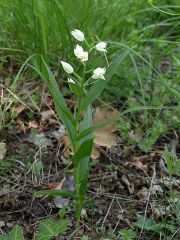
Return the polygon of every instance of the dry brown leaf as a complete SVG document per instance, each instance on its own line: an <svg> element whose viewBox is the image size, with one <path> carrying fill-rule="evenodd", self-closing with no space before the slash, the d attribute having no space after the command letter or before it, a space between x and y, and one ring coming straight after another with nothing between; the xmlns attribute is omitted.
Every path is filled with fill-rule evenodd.
<svg viewBox="0 0 180 240"><path fill-rule="evenodd" d="M76 191L75 190L74 177L70 175L68 176L66 176L62 181L56 188L57 189L67 189L72 192ZM54 202L56 206L56 207L61 208L65 207L63 206L68 206L69 204L69 199L67 198L65 198L61 196L57 196L54 198Z"/></svg>
<svg viewBox="0 0 180 240"><path fill-rule="evenodd" d="M62 150L63 154L65 158L68 158L73 155L73 149L68 136L65 135L63 136L62 137L58 139L60 147Z"/></svg>
<svg viewBox="0 0 180 240"><path fill-rule="evenodd" d="M65 158L70 158L73 154L73 149L69 139L68 136L64 135L63 137L64 132L63 134L60 135L62 136L57 137L56 135L56 139L58 140L60 147L62 150L63 154ZM96 159L100 157L100 153L98 149L94 146L93 146L91 154L91 158L95 160Z"/></svg>
<svg viewBox="0 0 180 240"><path fill-rule="evenodd" d="M45 121L50 119L51 117L55 115L54 111L52 110L47 110L42 112L41 113L41 121Z"/></svg>
<svg viewBox="0 0 180 240"><path fill-rule="evenodd" d="M0 221L0 228L4 227L6 225L4 221Z"/></svg>
<svg viewBox="0 0 180 240"><path fill-rule="evenodd" d="M19 114L26 109L26 106L22 104L16 107L15 108L14 110Z"/></svg>
<svg viewBox="0 0 180 240"><path fill-rule="evenodd" d="M29 136L27 140L28 140L28 142L32 143L37 146L41 147L46 148L53 145L51 139L48 139L45 135L44 133L38 133L34 136Z"/></svg>
<svg viewBox="0 0 180 240"><path fill-rule="evenodd" d="M93 146L91 154L91 158L94 159L94 160L99 158L100 157L100 153L98 149L94 146Z"/></svg>
<svg viewBox="0 0 180 240"><path fill-rule="evenodd" d="M114 121L114 122L108 125L101 129L96 130L93 134L94 139L94 143L100 146L104 146L108 148L110 148L117 145L117 137L118 137L114 132L118 129L115 127L118 121ZM119 113L116 111L109 111L106 109L104 109L96 108L95 115L94 113L93 121L95 125L101 123L102 123L117 115Z"/></svg>
<svg viewBox="0 0 180 240"><path fill-rule="evenodd" d="M17 118L18 129L19 131L25 133L26 132L26 128L24 122L22 120L18 119Z"/></svg>
<svg viewBox="0 0 180 240"><path fill-rule="evenodd" d="M163 159L162 157L159 162L159 166L162 173L166 175L169 175L169 172L167 166L166 168L166 164L164 160Z"/></svg>
<svg viewBox="0 0 180 240"><path fill-rule="evenodd" d="M1 160L5 157L7 149L6 148L6 143L2 142L0 142L0 160Z"/></svg>
<svg viewBox="0 0 180 240"><path fill-rule="evenodd" d="M151 194L156 195L162 195L163 194L163 190L161 186L159 185L153 185L151 189Z"/></svg>
<svg viewBox="0 0 180 240"><path fill-rule="evenodd" d="M122 165L125 167L135 167L135 169L147 172L149 168L150 167L146 164L141 163L143 162L138 161L136 162L127 162Z"/></svg>
<svg viewBox="0 0 180 240"><path fill-rule="evenodd" d="M169 204L169 206L163 206L159 205L155 206L153 203L151 206L153 217L157 219L162 218L162 216L167 216L165 217L170 216L172 215L172 208Z"/></svg>
<svg viewBox="0 0 180 240"><path fill-rule="evenodd" d="M38 129L39 128L39 124L34 120L32 120L28 122L28 128L29 128L32 129L30 128L34 129Z"/></svg>
<svg viewBox="0 0 180 240"><path fill-rule="evenodd" d="M148 189L145 187L142 188L142 189L137 192L137 196L140 201L148 200L147 199L148 195Z"/></svg>
<svg viewBox="0 0 180 240"><path fill-rule="evenodd" d="M126 185L130 194L133 194L134 192L134 183L132 183L134 182L130 183L126 175L123 174L121 178L122 182Z"/></svg>

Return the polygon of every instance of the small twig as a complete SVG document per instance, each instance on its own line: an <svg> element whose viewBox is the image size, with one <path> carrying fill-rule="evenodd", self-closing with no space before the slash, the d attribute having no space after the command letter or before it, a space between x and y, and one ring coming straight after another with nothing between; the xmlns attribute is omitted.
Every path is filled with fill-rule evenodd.
<svg viewBox="0 0 180 240"><path fill-rule="evenodd" d="M142 225L140 233L138 239L140 239L142 235L144 227L146 216L147 218L147 212L150 199L152 186L153 186L154 178L156 175L155 166L154 164L154 168L152 169L154 169L153 174L150 185L149 192L147 197L147 201L146 205L145 210L143 221L143 225Z"/></svg>
<svg viewBox="0 0 180 240"><path fill-rule="evenodd" d="M115 198L116 193L115 193L112 200L110 204L107 212L103 220L103 222L101 228L102 229L107 218L111 209L113 203Z"/></svg>

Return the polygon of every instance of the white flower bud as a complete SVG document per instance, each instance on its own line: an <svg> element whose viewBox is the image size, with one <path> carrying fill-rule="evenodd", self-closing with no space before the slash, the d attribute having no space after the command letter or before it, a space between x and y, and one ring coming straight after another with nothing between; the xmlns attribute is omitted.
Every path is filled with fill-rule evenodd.
<svg viewBox="0 0 180 240"><path fill-rule="evenodd" d="M76 57L82 61L83 61L83 62L88 60L88 52L85 52L81 46L77 45L75 49L74 48L74 53Z"/></svg>
<svg viewBox="0 0 180 240"><path fill-rule="evenodd" d="M77 29L73 29L75 30L71 31L72 36L77 40L80 41L84 41L85 37L84 39L84 33Z"/></svg>
<svg viewBox="0 0 180 240"><path fill-rule="evenodd" d="M105 75L106 69L104 68L99 67L97 68L93 71L93 75L92 78L95 79L101 79L105 80L104 73Z"/></svg>
<svg viewBox="0 0 180 240"><path fill-rule="evenodd" d="M74 72L73 68L69 63L62 61L61 62L63 68L68 74L72 74Z"/></svg>
<svg viewBox="0 0 180 240"><path fill-rule="evenodd" d="M103 42L99 42L98 45L97 43L95 47L97 51L106 52L108 51L106 49L107 43Z"/></svg>

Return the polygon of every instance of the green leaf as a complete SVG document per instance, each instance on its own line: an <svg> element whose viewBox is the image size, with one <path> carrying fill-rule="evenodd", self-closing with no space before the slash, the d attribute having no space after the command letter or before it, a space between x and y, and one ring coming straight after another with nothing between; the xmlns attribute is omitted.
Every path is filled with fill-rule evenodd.
<svg viewBox="0 0 180 240"><path fill-rule="evenodd" d="M33 167L34 173L38 175L40 175L41 171L43 167L43 164L41 160L37 160L39 161L36 161Z"/></svg>
<svg viewBox="0 0 180 240"><path fill-rule="evenodd" d="M59 234L63 234L67 230L69 221L67 219L61 220L63 219L57 220L45 219L39 223L38 230L39 230L34 240L49 240L53 238L54 236L58 236Z"/></svg>
<svg viewBox="0 0 180 240"><path fill-rule="evenodd" d="M72 92L74 92L77 98L80 99L81 95L80 89L77 84L78 83L70 83L72 82L68 83L70 88Z"/></svg>
<svg viewBox="0 0 180 240"><path fill-rule="evenodd" d="M116 58L108 68L106 74L106 81L109 81L116 72L118 69L120 65L125 58L129 53L133 51L133 49L137 46L133 46L135 47L129 48L127 49Z"/></svg>
<svg viewBox="0 0 180 240"><path fill-rule="evenodd" d="M157 231L158 228L159 230L159 224L152 219L148 218L144 219L143 217L141 218L138 219L138 220L134 225L139 228L143 228L142 227L146 230Z"/></svg>
<svg viewBox="0 0 180 240"><path fill-rule="evenodd" d="M88 169L88 162L89 158L86 158L85 161L81 161L79 170L81 180L80 178L80 180L79 185L80 183L79 192L79 199L76 200L76 206L75 211L76 215L76 219L80 219L82 209L84 201L87 188L89 172ZM82 177L83 175L83 179ZM81 168L82 167L84 168Z"/></svg>
<svg viewBox="0 0 180 240"><path fill-rule="evenodd" d="M68 190L69 189L64 189L58 190L53 189L49 190L43 190L36 192L35 191L35 195L42 195L55 196L70 197L74 197L74 193Z"/></svg>
<svg viewBox="0 0 180 240"><path fill-rule="evenodd" d="M30 65L41 77L46 84L49 90L52 95L54 100L57 113L59 118L63 123L65 126L69 136L74 149L75 149L76 142L77 136L77 126L76 121L74 117L70 111L67 107L62 94L59 89L59 87L56 81L54 76L49 67L42 56L41 57L41 70L40 70L36 67Z"/></svg>
<svg viewBox="0 0 180 240"><path fill-rule="evenodd" d="M89 240L88 236L83 235L81 239L82 240Z"/></svg>
<svg viewBox="0 0 180 240"><path fill-rule="evenodd" d="M24 239L21 227L17 225L15 225L11 231L10 230L9 234L4 234L0 235L0 240L24 240Z"/></svg>
<svg viewBox="0 0 180 240"><path fill-rule="evenodd" d="M107 81L105 80L97 80L90 89L87 95L82 101L83 102L81 106L80 107L80 111L82 112L86 110L88 106L90 106L93 102L101 93L103 91L107 84Z"/></svg>
<svg viewBox="0 0 180 240"><path fill-rule="evenodd" d="M81 122L80 129L80 134L87 129L92 127L93 126L92 117L92 110L90 106L87 108L87 112L86 110L83 121ZM92 138L92 133L90 132L89 134L81 138L79 138L80 143L83 143L84 141Z"/></svg>
<svg viewBox="0 0 180 240"><path fill-rule="evenodd" d="M122 230L119 232L121 236L123 239L124 240L131 240L135 238L136 236L136 232L131 229L127 230Z"/></svg>
<svg viewBox="0 0 180 240"><path fill-rule="evenodd" d="M74 164L76 165L80 163L85 157L89 157L91 153L93 144L93 139L89 139L85 141L84 141L79 148L76 154L74 155L72 159Z"/></svg>

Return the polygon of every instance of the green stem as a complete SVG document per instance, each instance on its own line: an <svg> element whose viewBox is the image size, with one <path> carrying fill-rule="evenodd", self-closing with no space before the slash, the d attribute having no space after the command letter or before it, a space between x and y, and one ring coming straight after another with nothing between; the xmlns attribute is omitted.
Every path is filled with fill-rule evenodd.
<svg viewBox="0 0 180 240"><path fill-rule="evenodd" d="M81 104L83 96L84 84L85 83L84 78L85 80L86 66L84 62L83 65L84 66L83 69L83 78L81 78L81 83L80 92L80 96L78 106L77 118L77 122L79 123L81 115Z"/></svg>
<svg viewBox="0 0 180 240"><path fill-rule="evenodd" d="M80 184L79 171L78 164L75 164L74 167L74 179L75 183L76 199L75 207L76 217L76 230L79 226L80 222L81 210L82 206L80 196ZM84 62L83 64L83 73L82 78L77 75L81 82L80 91L80 97L78 101L78 103L77 118L76 116L78 129L79 132L79 128L81 119L81 103L83 98L84 86L85 82L86 66ZM77 151L79 147L79 143L77 143L78 148L75 150Z"/></svg>
<svg viewBox="0 0 180 240"><path fill-rule="evenodd" d="M75 198L76 202L75 204L76 220L76 230L79 226L80 220L80 216L81 216L79 212L81 208L80 197L80 184L79 175L78 166L74 166L74 176L76 192L76 200Z"/></svg>

